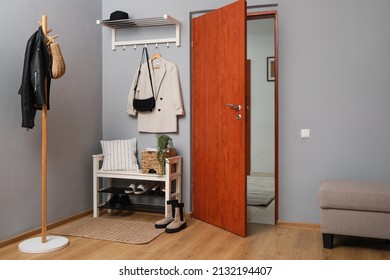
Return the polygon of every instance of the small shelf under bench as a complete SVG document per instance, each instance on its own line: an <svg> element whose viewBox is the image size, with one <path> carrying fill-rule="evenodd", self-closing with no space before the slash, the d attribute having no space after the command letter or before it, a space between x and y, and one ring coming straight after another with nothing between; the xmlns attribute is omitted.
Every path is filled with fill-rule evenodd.
<svg viewBox="0 0 390 280"><path fill-rule="evenodd" d="M98 155L93 155L93 217L99 217L99 208L126 210L141 210L155 212L163 212L167 216L166 201L176 198L181 202L181 172L182 156L176 156L167 158L165 164L165 175L143 173L141 171L103 171L100 167L105 155L100 154ZM100 199L102 195L100 194L118 194L125 195L124 189L126 188L113 186L113 179L124 179L141 182L148 181L165 183L165 196L154 196L143 194L142 195L128 194L130 198L131 202L130 206L125 208L110 207L106 201L101 202ZM103 179L105 179L106 185L102 186Z"/></svg>
<svg viewBox="0 0 390 280"><path fill-rule="evenodd" d="M127 195L130 199L131 203L125 207L121 206L122 205L112 207L114 206L109 205L108 200L98 205L98 208L103 209L128 210L135 210L152 212L161 213L165 213L165 208L164 204L165 200L165 195L156 195L140 194L142 195L136 194L128 194L124 192L126 188L122 187L112 187L108 188L103 188L97 192L101 193L121 195Z"/></svg>

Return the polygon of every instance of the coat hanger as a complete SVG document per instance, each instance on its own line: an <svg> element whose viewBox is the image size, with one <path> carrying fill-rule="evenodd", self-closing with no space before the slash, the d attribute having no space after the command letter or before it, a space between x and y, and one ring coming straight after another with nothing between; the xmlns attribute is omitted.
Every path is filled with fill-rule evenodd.
<svg viewBox="0 0 390 280"><path fill-rule="evenodd" d="M152 68L154 69L158 69L160 68L160 64L159 61L153 62L157 59L161 59L162 57L162 56L159 52L158 48L158 44L156 42L156 52L153 54L151 59L152 63Z"/></svg>
<svg viewBox="0 0 390 280"><path fill-rule="evenodd" d="M156 59L159 59L163 56L159 53L159 48L157 42L156 44L156 51L152 56L152 61Z"/></svg>
<svg viewBox="0 0 390 280"><path fill-rule="evenodd" d="M154 53L152 57L152 61L156 59L158 59L162 58L162 55L159 53Z"/></svg>

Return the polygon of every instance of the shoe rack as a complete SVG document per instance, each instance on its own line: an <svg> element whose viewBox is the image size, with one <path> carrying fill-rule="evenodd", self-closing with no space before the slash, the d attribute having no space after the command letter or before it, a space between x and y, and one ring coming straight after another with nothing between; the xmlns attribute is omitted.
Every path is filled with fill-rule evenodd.
<svg viewBox="0 0 390 280"><path fill-rule="evenodd" d="M132 171L107 171L101 170L101 165L105 155L100 154L98 155L93 155L93 217L99 217L99 208L122 210L135 210L165 213L167 217L166 201L174 199L181 201L182 163L182 156L175 156L167 158L165 164L165 175L149 173L142 173L142 170L136 172ZM165 189L164 195L150 195L146 192L143 194L127 194L128 188L122 187L115 187L113 183L113 179L121 179L128 180L128 185L135 183L142 183L145 187L147 184L160 183L164 183Z"/></svg>

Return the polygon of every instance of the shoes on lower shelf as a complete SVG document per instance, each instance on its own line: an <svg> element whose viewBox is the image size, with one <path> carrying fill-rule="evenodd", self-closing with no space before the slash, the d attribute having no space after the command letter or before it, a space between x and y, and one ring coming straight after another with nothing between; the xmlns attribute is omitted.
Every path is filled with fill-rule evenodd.
<svg viewBox="0 0 390 280"><path fill-rule="evenodd" d="M160 187L160 182L156 182L152 183L150 188L148 189L147 194L148 195L154 195L159 191Z"/></svg>
<svg viewBox="0 0 390 280"><path fill-rule="evenodd" d="M124 192L127 194L132 194L134 193L136 189L136 185L132 183L133 184L130 184L128 188L125 188Z"/></svg>
<svg viewBox="0 0 390 280"><path fill-rule="evenodd" d="M131 201L128 195L124 195L114 194L112 196L106 204L109 208L127 208L131 205Z"/></svg>
<svg viewBox="0 0 390 280"><path fill-rule="evenodd" d="M148 188L142 184L139 184L135 190L134 193L135 194L140 195L138 194L143 194L147 192Z"/></svg>
<svg viewBox="0 0 390 280"><path fill-rule="evenodd" d="M114 194L109 200L107 203L107 205L111 208L113 208L118 204L120 197L118 194Z"/></svg>
<svg viewBox="0 0 390 280"><path fill-rule="evenodd" d="M126 208L130 206L131 205L131 201L128 195L121 195L118 202L120 208Z"/></svg>

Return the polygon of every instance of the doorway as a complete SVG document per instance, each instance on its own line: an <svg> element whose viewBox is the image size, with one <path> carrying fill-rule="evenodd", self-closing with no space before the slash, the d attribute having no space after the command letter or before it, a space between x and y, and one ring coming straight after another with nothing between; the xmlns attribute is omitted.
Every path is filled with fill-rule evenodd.
<svg viewBox="0 0 390 280"><path fill-rule="evenodd" d="M249 123L247 131L249 140L247 152L248 163L247 174L247 223L276 224L277 218L276 214L277 164L276 153L277 155L277 103L274 101L277 100L275 69L275 62L276 22L275 18L276 12L256 13L248 14L247 21L247 58L249 62L249 71L247 71L249 85L247 106L249 111L248 118Z"/></svg>

